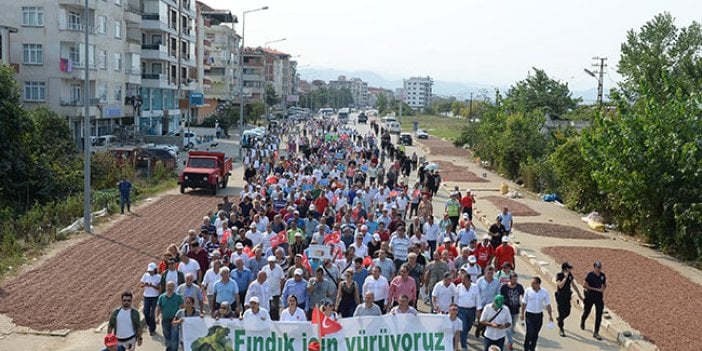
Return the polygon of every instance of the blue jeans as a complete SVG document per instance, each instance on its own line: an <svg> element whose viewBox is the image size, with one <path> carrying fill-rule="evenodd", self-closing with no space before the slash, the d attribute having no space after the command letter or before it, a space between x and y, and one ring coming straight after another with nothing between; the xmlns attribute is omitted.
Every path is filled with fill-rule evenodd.
<svg viewBox="0 0 702 351"><path fill-rule="evenodd" d="M535 351L536 346L538 339L538 335L543 324L543 313L534 313L526 312L525 316L526 328L526 333L524 343L524 351Z"/></svg>
<svg viewBox="0 0 702 351"><path fill-rule="evenodd" d="M179 345L178 326L172 325L173 318L169 319L163 319L161 323L166 346L166 351L177 351Z"/></svg>
<svg viewBox="0 0 702 351"><path fill-rule="evenodd" d="M476 314L476 307L471 308L467 308L459 307L458 310L458 317L462 322L463 327L462 328L460 337L461 347L465 349L467 346L467 337L470 330L475 320Z"/></svg>
<svg viewBox="0 0 702 351"><path fill-rule="evenodd" d="M156 329L155 316L155 311L158 297L144 297L143 313L145 317L145 321L148 327L150 333L154 333Z"/></svg>
<svg viewBox="0 0 702 351"><path fill-rule="evenodd" d="M513 339L515 331L515 327L518 320L519 314L519 313L515 314L512 314L511 317L512 318L511 327L506 330L507 334L507 340L509 344L513 344L514 340Z"/></svg>
<svg viewBox="0 0 702 351"><path fill-rule="evenodd" d="M493 340L486 337L484 337L483 346L484 344L484 351L489 351L489 347L493 345L497 346L502 350L504 345L505 337L503 337L497 340Z"/></svg>
<svg viewBox="0 0 702 351"><path fill-rule="evenodd" d="M126 203L127 209L130 213L130 194L128 193L120 193L120 197L121 213L124 213L124 208Z"/></svg>

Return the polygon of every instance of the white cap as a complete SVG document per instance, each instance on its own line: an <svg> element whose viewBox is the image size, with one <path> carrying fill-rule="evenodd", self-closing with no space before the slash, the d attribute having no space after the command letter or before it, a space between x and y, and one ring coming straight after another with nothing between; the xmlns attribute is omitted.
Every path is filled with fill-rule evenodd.
<svg viewBox="0 0 702 351"><path fill-rule="evenodd" d="M466 218L470 218L469 217L468 213L464 213L462 217L468 219Z"/></svg>
<svg viewBox="0 0 702 351"><path fill-rule="evenodd" d="M474 255L470 255L469 257L468 255L468 262L471 263L476 263L477 261L476 257Z"/></svg>
<svg viewBox="0 0 702 351"><path fill-rule="evenodd" d="M253 229L254 228L256 228L256 224L255 223L251 223L249 227Z"/></svg>
<svg viewBox="0 0 702 351"><path fill-rule="evenodd" d="M254 296L252 296L251 298L250 296L248 303L250 303L254 302L258 304L259 302L259 301L258 297Z"/></svg>
<svg viewBox="0 0 702 351"><path fill-rule="evenodd" d="M502 242L505 243L505 242L509 242L509 237L507 236L503 236L502 238Z"/></svg>
<svg viewBox="0 0 702 351"><path fill-rule="evenodd" d="M154 263L152 262L148 264L147 268L147 272L149 272L157 269L157 265Z"/></svg>
<svg viewBox="0 0 702 351"><path fill-rule="evenodd" d="M268 256L267 259L268 262L276 262L276 257L274 256Z"/></svg>
<svg viewBox="0 0 702 351"><path fill-rule="evenodd" d="M482 240L490 240L491 238L489 234L485 234L482 238Z"/></svg>
<svg viewBox="0 0 702 351"><path fill-rule="evenodd" d="M380 235L378 233L374 233L376 234L373 234L373 238L378 241L382 240L381 239Z"/></svg>
<svg viewBox="0 0 702 351"><path fill-rule="evenodd" d="M294 275L303 275L303 270L299 268L294 270Z"/></svg>
<svg viewBox="0 0 702 351"><path fill-rule="evenodd" d="M242 243L241 242L237 242L239 243L236 243L235 248L238 249L243 249L244 247Z"/></svg>
<svg viewBox="0 0 702 351"><path fill-rule="evenodd" d="M448 242L451 242L451 238L449 237L445 237L443 241L444 243Z"/></svg>

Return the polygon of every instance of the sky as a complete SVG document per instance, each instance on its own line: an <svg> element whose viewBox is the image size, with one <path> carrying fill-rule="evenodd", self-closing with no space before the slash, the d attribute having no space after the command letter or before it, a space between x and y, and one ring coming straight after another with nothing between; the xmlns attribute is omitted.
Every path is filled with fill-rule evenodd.
<svg viewBox="0 0 702 351"><path fill-rule="evenodd" d="M585 90L596 87L596 80L583 72L584 68L592 69L593 56L607 57L609 66L604 80L606 89L619 79L616 70L620 47L630 29L637 30L657 14L666 11L675 16L677 27L687 27L702 14L702 0L542 0L326 0L201 0L212 7L230 10L240 18L236 30L241 33L241 15L243 11L268 6L269 10L246 14L245 46L263 46L265 42L287 38L267 46L298 56L299 67L314 69L330 68L349 71L372 71L390 80L419 75L445 81L507 86L525 78L532 66L543 69L551 76L568 83L572 90Z"/></svg>

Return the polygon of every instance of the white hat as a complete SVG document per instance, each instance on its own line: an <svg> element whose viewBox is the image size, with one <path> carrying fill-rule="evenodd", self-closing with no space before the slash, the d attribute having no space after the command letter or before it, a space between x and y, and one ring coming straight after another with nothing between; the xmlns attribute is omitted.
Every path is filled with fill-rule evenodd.
<svg viewBox="0 0 702 351"><path fill-rule="evenodd" d="M303 275L303 270L299 268L298 268L294 270L294 275Z"/></svg>
<svg viewBox="0 0 702 351"><path fill-rule="evenodd" d="M360 229L363 230L368 230L368 227L366 225L362 225Z"/></svg>
<svg viewBox="0 0 702 351"><path fill-rule="evenodd" d="M147 272L149 272L157 269L157 265L154 263L152 262L148 264L147 268Z"/></svg>
<svg viewBox="0 0 702 351"><path fill-rule="evenodd" d="M255 223L251 223L249 227L250 228L256 228L256 224Z"/></svg>
<svg viewBox="0 0 702 351"><path fill-rule="evenodd" d="M468 255L468 262L471 263L476 263L477 261L476 257L474 255L470 255L469 257Z"/></svg>
<svg viewBox="0 0 702 351"><path fill-rule="evenodd" d="M465 219L469 218L469 217L468 213L464 213L463 216L463 218L467 218Z"/></svg>
<svg viewBox="0 0 702 351"><path fill-rule="evenodd" d="M241 242L237 242L239 243L236 243L235 248L238 249L243 249L244 247L242 243Z"/></svg>
<svg viewBox="0 0 702 351"><path fill-rule="evenodd" d="M274 256L268 256L267 259L268 262L276 262L276 257Z"/></svg>
<svg viewBox="0 0 702 351"><path fill-rule="evenodd" d="M509 237L507 236L503 236L501 240L503 243L509 242Z"/></svg>
<svg viewBox="0 0 702 351"><path fill-rule="evenodd" d="M248 303L250 303L254 302L258 304L259 302L259 301L258 297L254 296L252 296L251 298L250 296Z"/></svg>
<svg viewBox="0 0 702 351"><path fill-rule="evenodd" d="M490 240L491 238L489 234L485 234L482 238L482 240Z"/></svg>
<svg viewBox="0 0 702 351"><path fill-rule="evenodd" d="M452 241L450 237L445 237L443 241L444 243L449 242L451 242Z"/></svg>
<svg viewBox="0 0 702 351"><path fill-rule="evenodd" d="M373 234L373 238L378 241L382 240L381 239L380 235L378 233L374 233L376 234Z"/></svg>

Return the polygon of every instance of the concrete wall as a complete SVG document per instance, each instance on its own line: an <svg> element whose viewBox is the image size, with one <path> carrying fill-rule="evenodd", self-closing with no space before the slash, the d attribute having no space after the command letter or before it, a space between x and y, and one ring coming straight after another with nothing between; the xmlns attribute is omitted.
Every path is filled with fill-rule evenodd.
<svg viewBox="0 0 702 351"><path fill-rule="evenodd" d="M145 143L151 143L158 144L173 145L177 146L181 149L183 148L183 144L184 138L181 136L167 136L149 135L145 135L144 138Z"/></svg>

